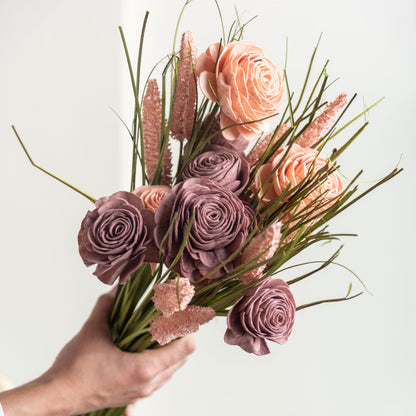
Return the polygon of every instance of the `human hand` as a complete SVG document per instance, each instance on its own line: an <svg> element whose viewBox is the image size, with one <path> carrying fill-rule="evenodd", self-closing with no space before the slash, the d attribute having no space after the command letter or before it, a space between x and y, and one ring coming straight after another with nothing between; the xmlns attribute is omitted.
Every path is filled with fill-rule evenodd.
<svg viewBox="0 0 416 416"><path fill-rule="evenodd" d="M84 413L101 408L125 406L151 394L169 380L176 370L184 364L188 355L194 351L194 336L188 336L157 349L144 351L140 354L124 352L113 344L107 322L114 296L112 293L100 297L90 316L78 334L62 349L51 368L36 380L17 389L17 395L1 396L0 400L7 416L20 415L63 416ZM29 399L27 407L23 407L24 398Z"/></svg>
<svg viewBox="0 0 416 416"><path fill-rule="evenodd" d="M187 356L194 351L194 337L186 337L165 347L154 350L147 350L139 354L124 352L119 349L113 344L108 326L108 317L114 298L113 294L106 294L99 299L89 318L77 336L66 345L47 374L49 377L65 379L65 384L77 389L78 407L84 412L105 407L117 407L132 403L141 398L149 396L154 391L163 385L185 361Z"/></svg>

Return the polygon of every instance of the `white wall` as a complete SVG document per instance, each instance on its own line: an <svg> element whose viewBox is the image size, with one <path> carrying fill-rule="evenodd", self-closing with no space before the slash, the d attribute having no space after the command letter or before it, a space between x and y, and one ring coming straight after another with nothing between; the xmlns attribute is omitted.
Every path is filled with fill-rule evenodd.
<svg viewBox="0 0 416 416"><path fill-rule="evenodd" d="M119 106L119 74L121 55L117 26L121 20L118 2L109 2L104 8L101 1L0 0L0 146L1 215L0 340L0 370L17 384L38 375L49 366L60 348L77 331L89 312L98 294L105 290L84 266L77 252L77 233L83 216L93 205L87 200L38 171L29 164L10 127L13 122L22 137L34 160L44 167L95 196L108 194L119 188L119 148L120 138L118 121L109 108Z"/></svg>
<svg viewBox="0 0 416 416"><path fill-rule="evenodd" d="M197 352L169 385L137 406L137 414L232 415L270 414L275 415L409 415L415 406L411 396L416 386L415 334L416 314L414 305L415 275L413 268L414 192L415 167L411 158L415 153L413 125L415 86L416 5L412 0L389 1L257 1L237 0L236 4L244 18L258 13L260 17L248 27L246 38L262 46L271 58L283 65L285 38L289 37L289 73L293 90L298 89L317 38L323 32L318 64L330 58L329 75L341 78L331 91L329 100L342 91L360 94L352 113L362 110L362 96L368 105L384 95L386 100L370 113L370 127L341 161L344 175L350 177L363 166L365 182L378 179L399 161L405 172L337 220L332 230L359 233L358 239L346 239L341 261L358 273L373 293L348 303L324 306L300 312L290 342L285 346L271 345L272 353L259 359L223 343L224 321L218 320L199 331ZM0 369L18 384L36 375L48 365L64 342L75 332L88 313L97 294L105 290L83 266L77 254L76 237L80 221L90 203L30 167L8 126L14 122L36 161L98 197L128 186L129 150L127 139L108 106L117 107L128 122L133 105L116 25L123 24L132 52L137 45L139 26L146 9L151 11L145 47L145 71L149 70L158 59L170 51L175 22L182 0L159 0L108 2L1 0L0 7L0 120L1 154L2 275L0 281ZM193 30L201 51L221 36L214 1L193 0L185 14L182 29ZM294 289L298 303L330 295L343 296L352 275L334 267ZM225 24L232 20L233 3L222 1ZM315 250L305 258L320 259L326 256Z"/></svg>

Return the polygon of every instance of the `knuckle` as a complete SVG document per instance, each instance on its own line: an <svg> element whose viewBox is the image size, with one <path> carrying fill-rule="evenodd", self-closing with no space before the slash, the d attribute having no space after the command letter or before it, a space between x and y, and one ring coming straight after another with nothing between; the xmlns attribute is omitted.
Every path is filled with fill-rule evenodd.
<svg viewBox="0 0 416 416"><path fill-rule="evenodd" d="M149 364L143 364L136 366L135 373L135 375L140 381L147 382L151 380L155 377L155 370L153 366Z"/></svg>
<svg viewBox="0 0 416 416"><path fill-rule="evenodd" d="M144 398L148 397L152 394L154 390L152 387L148 386L141 388L137 393L137 397L140 398Z"/></svg>
<svg viewBox="0 0 416 416"><path fill-rule="evenodd" d="M112 300L111 296L107 293L99 296L97 300L96 305L103 304L109 304Z"/></svg>

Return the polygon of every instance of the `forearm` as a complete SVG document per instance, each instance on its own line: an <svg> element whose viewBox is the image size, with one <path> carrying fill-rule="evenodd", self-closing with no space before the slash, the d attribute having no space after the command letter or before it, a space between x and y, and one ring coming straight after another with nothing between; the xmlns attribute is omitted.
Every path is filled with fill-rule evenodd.
<svg viewBox="0 0 416 416"><path fill-rule="evenodd" d="M5 416L66 416L75 414L75 403L70 403L69 399L71 396L67 394L66 387L62 383L47 376L43 375L37 379L17 388L6 391L0 393L0 402L3 408Z"/></svg>

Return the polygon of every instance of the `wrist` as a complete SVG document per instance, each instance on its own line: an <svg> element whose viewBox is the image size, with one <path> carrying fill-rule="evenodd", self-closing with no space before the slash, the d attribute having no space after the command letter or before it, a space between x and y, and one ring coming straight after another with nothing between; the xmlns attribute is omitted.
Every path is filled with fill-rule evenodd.
<svg viewBox="0 0 416 416"><path fill-rule="evenodd" d="M46 373L39 378L17 388L0 393L0 398L5 416L67 416L73 414L72 403L69 403L65 385L59 379L55 379Z"/></svg>

